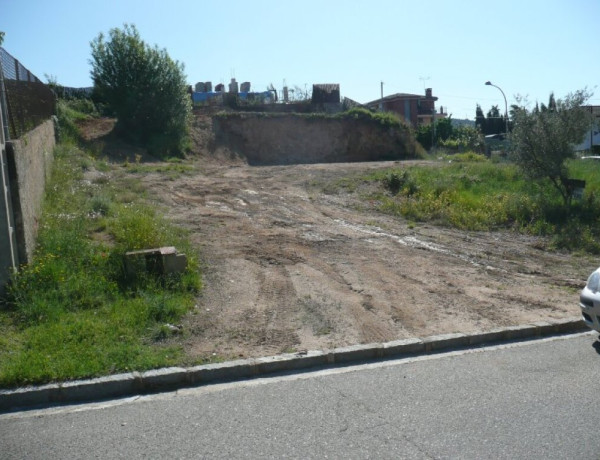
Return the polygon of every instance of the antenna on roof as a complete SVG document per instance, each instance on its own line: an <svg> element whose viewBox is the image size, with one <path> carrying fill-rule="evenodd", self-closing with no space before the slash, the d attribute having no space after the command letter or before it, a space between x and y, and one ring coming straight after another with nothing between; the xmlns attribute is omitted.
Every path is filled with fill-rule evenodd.
<svg viewBox="0 0 600 460"><path fill-rule="evenodd" d="M424 77L425 76L420 76L419 79L423 83L424 91L426 88L426 83L424 83L432 78L430 76Z"/></svg>

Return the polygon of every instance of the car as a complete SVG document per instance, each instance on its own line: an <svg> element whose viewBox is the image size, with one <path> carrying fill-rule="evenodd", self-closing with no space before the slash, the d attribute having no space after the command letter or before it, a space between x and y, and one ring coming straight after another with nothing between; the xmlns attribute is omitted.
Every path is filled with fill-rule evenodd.
<svg viewBox="0 0 600 460"><path fill-rule="evenodd" d="M589 277L585 286L581 292L580 297L580 306L582 313L582 318L588 327L596 331L600 332L600 267L589 276Z"/></svg>

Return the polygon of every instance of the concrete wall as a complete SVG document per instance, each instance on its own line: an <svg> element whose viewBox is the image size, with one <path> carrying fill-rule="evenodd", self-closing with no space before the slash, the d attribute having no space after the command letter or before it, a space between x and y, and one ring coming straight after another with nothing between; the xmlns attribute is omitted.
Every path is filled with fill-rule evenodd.
<svg viewBox="0 0 600 460"><path fill-rule="evenodd" d="M16 238L15 237L10 189L8 179L8 165L6 159L6 153L4 133L3 115L0 107L0 303L5 291L4 287L9 279L11 272L18 266Z"/></svg>
<svg viewBox="0 0 600 460"><path fill-rule="evenodd" d="M53 159L53 151L55 144L54 124L52 120L48 120L17 140L10 140L6 145L7 161L19 260L21 264L31 262L34 251L46 181L49 176Z"/></svg>
<svg viewBox="0 0 600 460"><path fill-rule="evenodd" d="M314 116L303 116L295 114L281 114L238 113L214 117L213 124L216 145L225 147L247 158L250 165L347 162L393 160L415 157L415 147L414 137L407 128L390 128L369 120Z"/></svg>

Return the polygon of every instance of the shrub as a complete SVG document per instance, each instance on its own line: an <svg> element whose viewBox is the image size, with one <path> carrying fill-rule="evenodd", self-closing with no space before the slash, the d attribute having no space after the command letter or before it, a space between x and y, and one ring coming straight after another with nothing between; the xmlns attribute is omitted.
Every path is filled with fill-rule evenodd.
<svg viewBox="0 0 600 460"><path fill-rule="evenodd" d="M96 95L113 109L117 116L116 132L122 137L147 147L151 153L163 156L181 155L187 146L188 125L191 114L191 104L182 64L172 60L164 49L152 48L142 40L135 26L125 24L123 29L112 29L109 33L110 40L105 41L102 33L91 43L92 51L92 75Z"/></svg>

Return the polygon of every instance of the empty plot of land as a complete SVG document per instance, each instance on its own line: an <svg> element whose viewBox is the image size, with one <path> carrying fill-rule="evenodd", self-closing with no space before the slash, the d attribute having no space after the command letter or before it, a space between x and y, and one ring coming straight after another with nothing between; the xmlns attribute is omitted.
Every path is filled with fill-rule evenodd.
<svg viewBox="0 0 600 460"><path fill-rule="evenodd" d="M454 332L470 332L545 320L578 316L577 293L591 268L590 262L571 255L544 251L540 240L511 233L472 233L409 222L375 212L373 205L352 194L330 188L337 179L392 165L388 163L329 164L256 167L207 159L200 164L198 173L166 181L154 173L143 177L154 199L167 206L169 217L190 230L205 263L205 287L194 312L185 319L187 353L199 357L228 357L269 355L282 352L324 348Z"/></svg>

